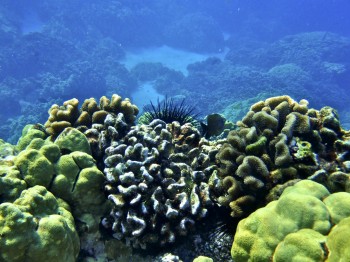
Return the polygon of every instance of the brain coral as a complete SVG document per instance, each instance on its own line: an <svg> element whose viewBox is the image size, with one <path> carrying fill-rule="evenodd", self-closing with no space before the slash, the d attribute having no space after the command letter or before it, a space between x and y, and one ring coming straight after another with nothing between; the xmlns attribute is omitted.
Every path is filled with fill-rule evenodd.
<svg viewBox="0 0 350 262"><path fill-rule="evenodd" d="M308 180L303 180L286 189L277 201L273 201L263 208L259 209L244 219L239 222L230 254L235 261L325 261L328 256L329 261L337 261L341 255L348 254L350 250L348 244L350 208L348 208L350 203L350 193L341 192L330 194L328 190L321 184ZM340 234L336 234L340 230L345 230Z"/></svg>
<svg viewBox="0 0 350 262"><path fill-rule="evenodd" d="M106 149L105 172L108 182L106 189L109 199L114 206L110 216L104 219L103 224L114 232L114 237L125 240L131 245L138 248L146 248L153 245L163 245L174 242L178 236L185 236L194 226L196 221L205 217L209 209L213 204L209 196L209 187L207 183L208 179L215 168L213 164L216 148L200 143L200 135L198 130L188 123L181 126L178 122L167 124L160 120L154 120L148 125L133 126L125 136L111 142L110 146Z"/></svg>
<svg viewBox="0 0 350 262"><path fill-rule="evenodd" d="M0 205L0 260L17 262L26 261L76 261L79 251L79 238L75 228L74 220L71 214L67 210L60 206L55 197L42 186L35 186L23 191L19 198L12 203L7 202Z"/></svg>
<svg viewBox="0 0 350 262"><path fill-rule="evenodd" d="M250 110L242 120L237 123L238 129L230 132L227 138L227 143L223 145L216 157L218 166L218 172L213 174L210 185L211 190L220 205L229 206L233 217L240 217L247 214L258 206L277 198L283 189L301 179L309 178L320 182L337 191L342 191L349 187L347 170L343 163L349 160L348 149L348 134L341 129L338 116L335 110L329 107L322 108L320 111L309 109L307 101L301 99L299 103L287 96L279 96L270 98L252 105Z"/></svg>

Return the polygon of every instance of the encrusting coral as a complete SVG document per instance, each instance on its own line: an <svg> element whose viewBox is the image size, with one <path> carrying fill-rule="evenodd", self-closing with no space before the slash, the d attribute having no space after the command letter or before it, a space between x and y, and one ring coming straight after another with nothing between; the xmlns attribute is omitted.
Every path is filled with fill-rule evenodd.
<svg viewBox="0 0 350 262"><path fill-rule="evenodd" d="M246 218L240 221L237 228L231 251L232 257L236 262L245 261L319 261L339 261L339 258L349 253L349 227L350 209L348 208L350 203L350 193L342 192L330 194L328 190L322 185L310 180L303 180L286 189L277 201L273 201L265 207L261 208L254 212ZM345 230L341 233L338 231Z"/></svg>
<svg viewBox="0 0 350 262"><path fill-rule="evenodd" d="M240 217L246 215L258 207L279 197L281 191L286 187L302 179L310 178L324 184L333 191L340 191L350 187L348 181L349 176L342 163L350 159L345 150L349 134L341 129L338 117L335 110L329 107L324 107L319 111L308 108L307 100L301 100L299 103L287 96L279 96L270 98L252 105L250 110L242 120L237 123L239 129L231 131L228 135L227 142L222 147L217 155L218 172L213 174L212 180L217 182L210 184L211 191L220 205L230 207L232 217ZM343 178L343 183L339 185L339 180L331 178L336 175ZM226 183L230 176L230 185Z"/></svg>

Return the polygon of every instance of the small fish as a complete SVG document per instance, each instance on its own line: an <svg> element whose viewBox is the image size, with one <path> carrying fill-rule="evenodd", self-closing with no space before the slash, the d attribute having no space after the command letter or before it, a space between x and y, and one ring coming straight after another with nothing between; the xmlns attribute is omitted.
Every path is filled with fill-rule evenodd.
<svg viewBox="0 0 350 262"><path fill-rule="evenodd" d="M207 119L207 123L200 122L203 132L202 132L206 139L210 138L212 136L217 136L221 134L223 132L226 120L222 115L215 113L207 116L206 121Z"/></svg>

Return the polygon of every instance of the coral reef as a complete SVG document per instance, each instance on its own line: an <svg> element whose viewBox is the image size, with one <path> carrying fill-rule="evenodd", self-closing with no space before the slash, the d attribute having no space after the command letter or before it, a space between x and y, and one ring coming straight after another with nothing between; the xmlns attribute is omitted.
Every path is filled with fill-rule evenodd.
<svg viewBox="0 0 350 262"><path fill-rule="evenodd" d="M343 191L350 186L345 177L349 177L343 164L348 162L347 148L348 134L340 128L339 119L335 110L329 107L324 107L319 111L308 108L307 101L303 100L298 103L286 95L270 98L252 105L250 110L242 120L237 123L239 129L229 132L227 139L227 143L223 145L217 155L218 172L213 174L210 185L211 191L220 205L230 207L232 217L240 217L246 215L257 207L277 198L283 189L299 179L312 179L324 184L333 191ZM340 176L345 179L340 182Z"/></svg>
<svg viewBox="0 0 350 262"><path fill-rule="evenodd" d="M22 211L18 216L25 217L38 207L18 208L27 192L38 192L42 195L49 195L75 220L74 234L80 237L80 249L79 260L91 257L112 259L118 256L112 247L116 245L132 256L133 249L148 249L167 246L186 236L184 243L193 247L191 251L181 251L184 244L176 246L169 255L162 252L153 257L154 261L191 260L200 254L210 256L215 260L230 260L228 252L232 236L226 233L224 223L232 223L234 229L239 219L267 203L267 215L275 214L274 219L283 221L279 232L274 231L273 250L263 249L259 256L286 257L295 249L295 241L304 238L307 249L295 251L294 256L312 256L312 250L319 251L321 243L333 248L335 259L346 247L339 244L336 223L345 229L349 225L341 220L350 215L346 207L350 201L349 193L339 191L350 191L350 154L349 133L341 128L337 112L332 107L325 107L320 110L309 109L306 100L297 102L287 96L273 97L252 105L249 112L235 126L231 124L227 138L216 137L210 141L203 137L197 127L187 120L182 123L175 121L167 123L158 118L146 123L135 125L135 119L139 109L128 100L114 94L110 100L103 96L98 105L95 99L87 99L79 109L78 99L67 100L62 106L53 105L49 111L50 117L44 126L39 124L26 126L17 145L13 146L0 141L0 207ZM227 127L222 116L213 114L214 123L220 123L221 129ZM236 254L234 260L242 254L239 240ZM67 255L77 257L77 252L74 247ZM4 256L13 256L12 250L3 250ZM29 237L40 233L27 230ZM5 213L5 223L13 224ZM35 237L34 246L43 246L36 242L41 237ZM14 224L13 232L22 226ZM6 230L7 225L0 225L0 230ZM41 251L35 251L35 256L42 256ZM303 222L298 216L311 219ZM193 231L196 227L207 232ZM243 261L250 254L243 254ZM237 240L242 231L238 229ZM258 239L265 239L258 233Z"/></svg>
<svg viewBox="0 0 350 262"><path fill-rule="evenodd" d="M276 95L283 94L287 94L297 99L306 98L315 106L320 107L325 104L330 106L337 107L340 112L341 107L345 109L350 97L346 93L349 75L344 66L348 63L350 42L349 38L326 31L314 31L288 35L260 49L254 45L250 46L244 41L244 46L241 46L236 39L237 46L231 46L231 51L226 55L226 59L236 64L245 65L251 67L260 68L263 72L267 72L266 76L272 83L270 90ZM272 91L273 87L278 87L278 90Z"/></svg>
<svg viewBox="0 0 350 262"><path fill-rule="evenodd" d="M106 217L102 224L114 231L114 236L119 239L124 239L131 245L138 248L147 248L153 245L159 245L163 246L169 243L174 243L178 236L185 236L194 226L196 222L206 216L209 208L213 205L209 195L208 179L215 168L213 164L215 154L217 149L201 142L199 131L188 123L181 126L177 121L167 124L160 120L154 120L148 125L134 126L122 139L111 142L111 146L106 149L105 172L108 182L106 186L108 197L113 203L113 209L110 218Z"/></svg>
<svg viewBox="0 0 350 262"><path fill-rule="evenodd" d="M119 113L123 113L126 123L133 124L138 113L138 108L130 102L127 98L123 100L119 95L112 95L111 100L104 96L100 98L99 106L94 98L86 99L79 110L79 101L76 99L72 99L64 102L62 106L54 105L50 108L49 113L50 114L49 118L45 124L45 128L46 132L55 138L67 127L75 127L84 132L94 124L102 124L109 113L117 114Z"/></svg>
<svg viewBox="0 0 350 262"><path fill-rule="evenodd" d="M4 164L0 164L0 203L8 202L12 202L18 198L23 190L27 188L27 183L23 180L19 171L15 166L11 165Z"/></svg>
<svg viewBox="0 0 350 262"><path fill-rule="evenodd" d="M95 162L91 155L84 152L86 149L86 144L80 147L77 146L83 144L76 140L75 146L73 151L69 151L64 143L58 137L54 143L40 138L34 138L26 148L18 154L14 160L15 167L13 172L18 169L20 174L19 178L23 180L29 188L38 185L42 185L52 192L55 196L64 200L69 204L74 207L73 215L77 218L86 213L96 214L103 213L103 207L105 199L102 193L103 184L105 179L103 173L97 169ZM67 128L71 131L74 128ZM87 139L83 134L83 139ZM75 132L80 132L76 129Z"/></svg>
<svg viewBox="0 0 350 262"><path fill-rule="evenodd" d="M213 262L213 259L212 259L208 257L202 256L200 256L196 258L192 261L195 262Z"/></svg>
<svg viewBox="0 0 350 262"><path fill-rule="evenodd" d="M143 251L132 257L132 248L123 254L121 241L106 238L107 232L99 225L101 216L115 235L123 234L122 238L132 246L158 246L143 239L157 234L159 243L170 243L172 231L177 240L182 232L178 227L185 218L185 226L191 225L190 218L196 225L210 222L206 218L215 212L217 203L223 211L241 217L272 200L279 198L284 189L302 179L310 179L325 185L330 192L350 191L349 133L340 128L338 114L331 108L311 110L303 102L297 103L287 99L278 104L267 102L260 109L257 104L240 123L238 129L230 133L227 142L207 141L189 124L166 123L134 125L138 109L127 99L121 100L119 109L113 106L122 98L111 96L114 92L130 98L140 81L150 81L160 95L188 97L188 105L200 106L202 115L219 112L235 101L236 114L227 113L226 117L234 122L241 118L252 102L245 100L256 94L255 100L285 93L299 100L304 97L317 108L326 104L338 108L340 115L349 109L349 90L350 39L334 33L349 35L350 21L347 17L348 1L319 1L301 8L298 1L289 4L289 12L280 13L285 1L273 1L253 6L249 1L222 1L218 4L208 1L105 1L104 6L92 1L24 1L3 0L0 6L0 137L15 145L23 126L29 123L45 123L48 108L54 103L45 126L38 124L26 127L18 144L13 146L0 142L0 260L64 261L112 261L146 261ZM278 247L279 257L318 254L325 245L330 249L329 260L347 259L349 223L341 203L346 197L337 193L342 198L328 196L325 201L334 226L328 236L306 229L289 234ZM186 257L178 250L165 250L173 255L159 254L160 259L190 261L199 254L213 257L213 261L226 261L228 237L212 238L205 230L217 226L213 223L202 227L196 234L184 238L182 249L191 249ZM155 52L154 48L165 44L178 48L189 56L184 60ZM146 60L142 54L152 52L152 61L160 61L164 64L135 63L134 56ZM146 220L146 229L138 236L131 236L139 227L141 219ZM296 242L304 244L305 251L292 252ZM86 96L98 98L107 95L102 100L87 99L81 108L77 101L83 102ZM80 255L77 259L79 248L74 226L80 237ZM182 69L183 73L167 68L165 64ZM147 260L157 261L154 254ZM204 52L195 55L187 51ZM199 245L210 247L200 250Z"/></svg>
<svg viewBox="0 0 350 262"><path fill-rule="evenodd" d="M288 188L284 191L279 200L269 203L266 207L259 209L246 218L239 222L232 247L231 252L234 261L284 261L289 260L325 261L337 261L337 258L349 253L349 246L344 241L347 237L349 233L349 223L350 211L348 207L350 202L350 193L342 192L330 194L328 190L320 184L309 180L303 180ZM342 229L344 230L342 234L337 233Z"/></svg>
<svg viewBox="0 0 350 262"><path fill-rule="evenodd" d="M42 186L34 186L22 192L20 196L12 203L8 202L0 204L0 259L3 261L11 261L18 262L27 260L34 261L66 261L75 262L78 255L80 245L78 235L76 231L73 217L68 210L61 206L54 196Z"/></svg>

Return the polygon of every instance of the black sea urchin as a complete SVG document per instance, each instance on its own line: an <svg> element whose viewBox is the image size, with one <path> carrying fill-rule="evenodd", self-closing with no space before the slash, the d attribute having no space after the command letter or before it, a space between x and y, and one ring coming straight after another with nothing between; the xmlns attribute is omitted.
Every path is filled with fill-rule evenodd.
<svg viewBox="0 0 350 262"><path fill-rule="evenodd" d="M175 121L179 122L181 126L186 123L190 123L196 126L198 125L198 120L197 122L198 115L195 111L195 107L190 105L185 104L185 98L178 102L171 98L166 98L162 101L157 100L157 105L155 105L151 102L143 108L144 113L140 116L139 121L140 124L148 124L155 119L159 119L167 123L171 123Z"/></svg>

